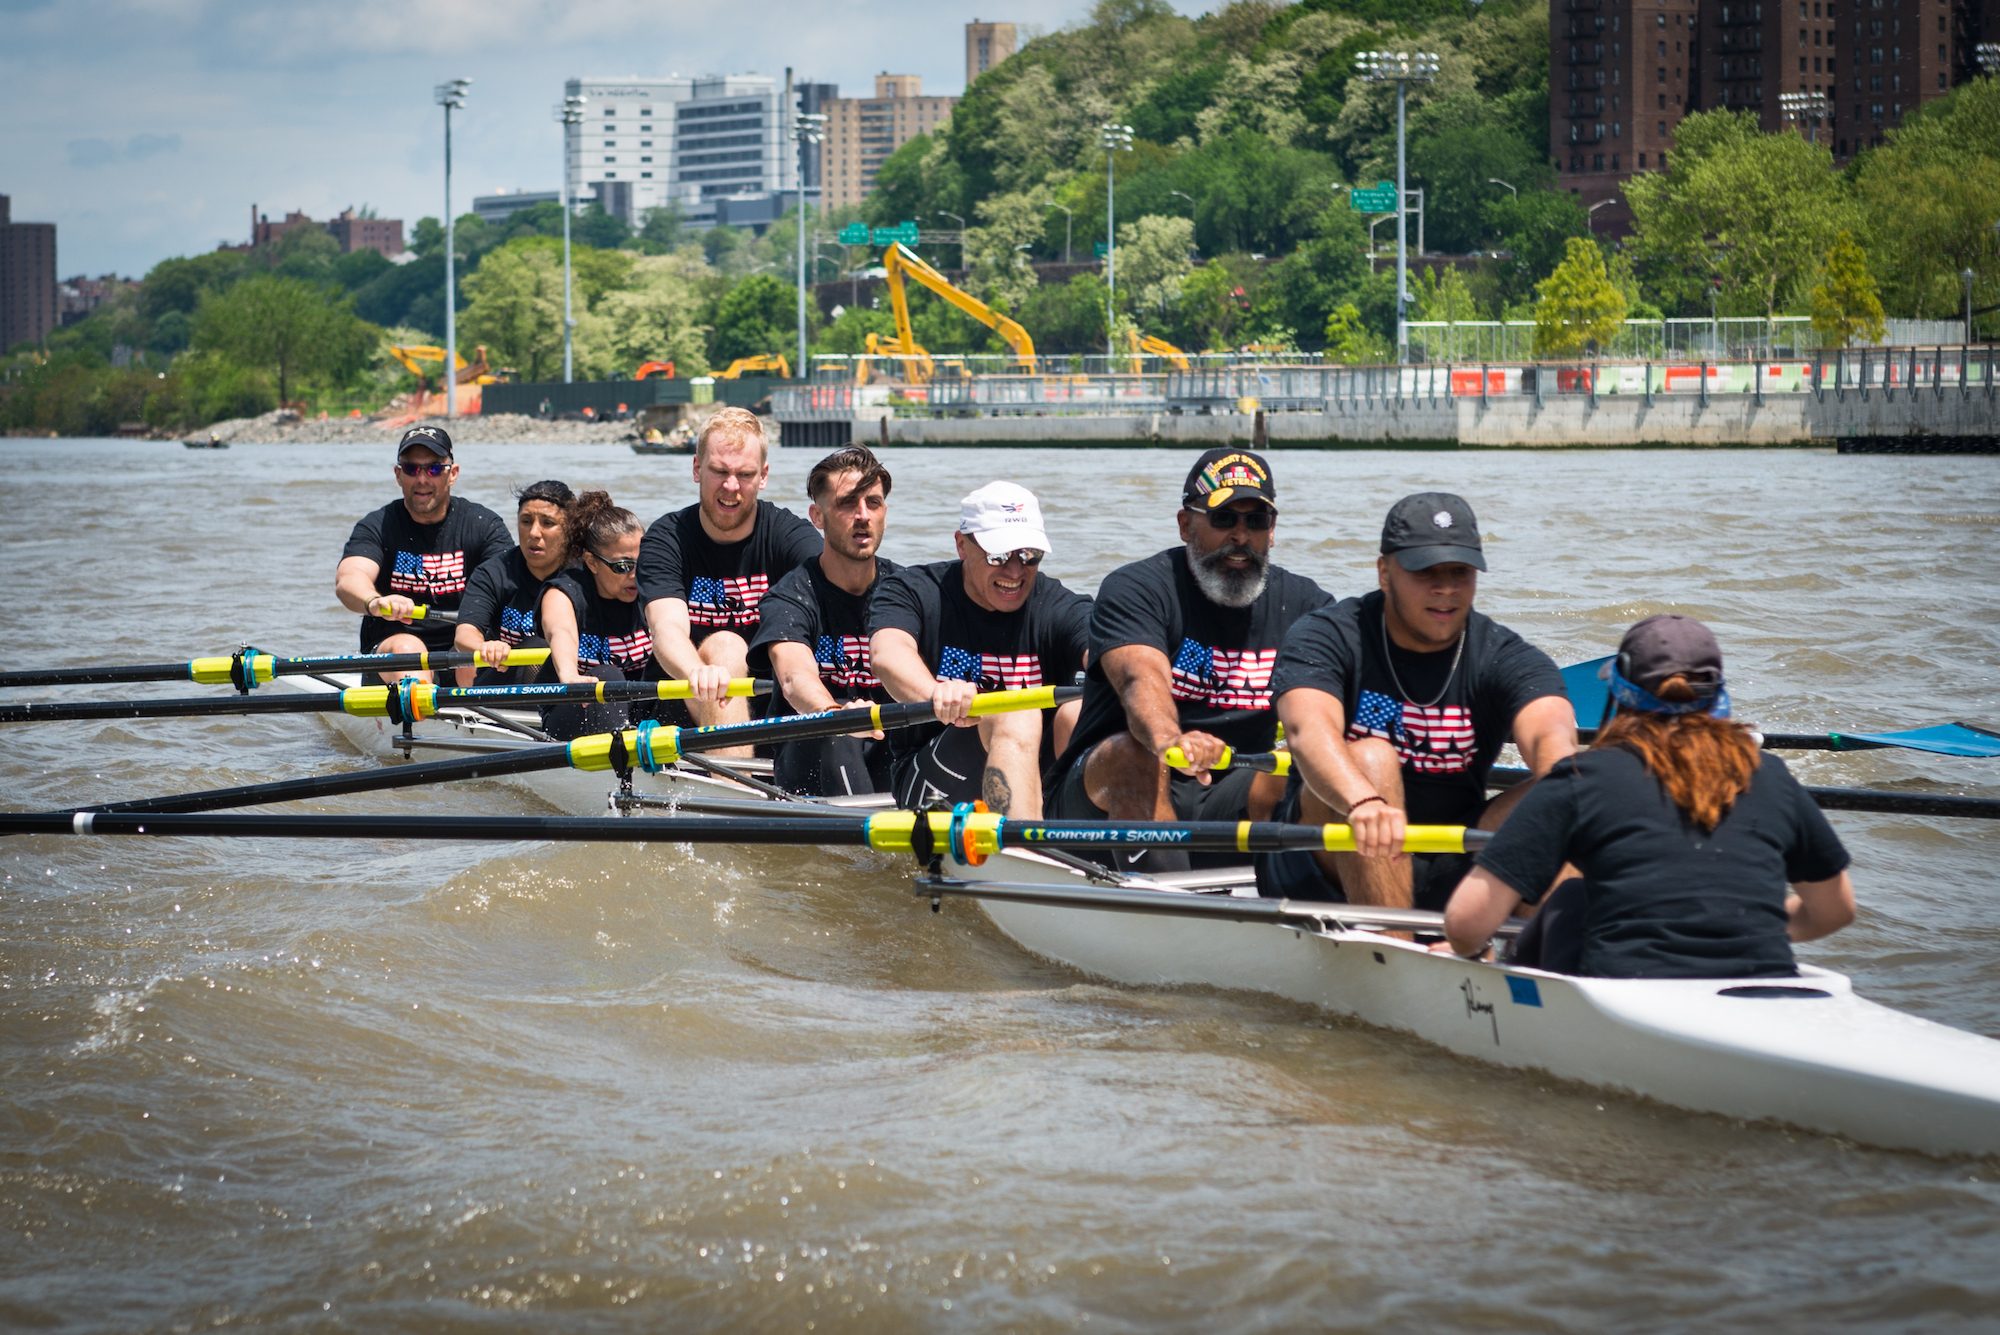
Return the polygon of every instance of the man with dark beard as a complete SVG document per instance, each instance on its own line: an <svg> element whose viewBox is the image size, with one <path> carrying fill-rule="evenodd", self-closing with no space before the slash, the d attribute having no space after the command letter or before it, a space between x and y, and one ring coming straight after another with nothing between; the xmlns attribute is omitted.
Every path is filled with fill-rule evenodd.
<svg viewBox="0 0 2000 1335"><path fill-rule="evenodd" d="M1334 600L1312 581L1270 563L1276 521L1275 488L1266 460L1248 450L1212 449L1198 459L1186 480L1178 524L1182 544L1120 568L1103 580L1091 618L1089 662L1080 722L1050 781L1053 816L1070 819L1266 819L1284 791L1284 779L1243 769L1211 771L1226 747L1238 752L1270 751L1276 741L1270 682L1280 643L1294 620ZM1186 854L1121 855L1125 865L1163 871L1186 867ZM1170 772L1164 758L1170 748L1180 748L1188 766Z"/></svg>

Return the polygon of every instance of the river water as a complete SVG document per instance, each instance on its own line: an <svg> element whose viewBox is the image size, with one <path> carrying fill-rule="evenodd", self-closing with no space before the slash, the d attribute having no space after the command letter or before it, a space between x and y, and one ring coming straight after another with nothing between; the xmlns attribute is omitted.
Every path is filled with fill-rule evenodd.
<svg viewBox="0 0 2000 1335"><path fill-rule="evenodd" d="M1024 954L963 902L935 917L879 859L841 852L28 838L0 845L0 1326L57 1329L1092 1329L1933 1327L2000 1324L2000 1163L1941 1162L1690 1114L1469 1063L1386 1033L1250 996L1111 988ZM1489 540L1481 606L1567 662L1607 653L1630 620L1664 609L1704 616L1722 636L1741 715L1790 732L2000 719L2000 459L1841 457L1819 452L1278 453L1280 560L1344 594L1369 585L1381 514L1406 491L1456 489L1473 500ZM329 589L352 520L394 496L388 448L243 446L215 453L145 442L14 442L0 445L7 498L0 631L6 665L182 660L251 642L281 654L345 652L354 632ZM1875 1000L2000 1036L2000 831L1987 822L1843 814L1863 918L1803 957L1851 973ZM1055 575L1088 590L1113 566L1168 544L1186 454L1030 449L896 454L888 556L945 557L959 494L994 476L1032 484L1049 510ZM362 764L313 718L9 725L0 748L0 805L25 810L316 773ZM459 492L511 515L512 489L546 475L606 487L646 519L693 497L687 461L576 445L465 448ZM2000 777L1979 762L1873 751L1797 761L1810 782L1994 792ZM456 813L535 810L528 795L477 785L322 801L313 810ZM806 452L779 451L769 497L801 508ZM185 694L187 689L71 688L80 695Z"/></svg>

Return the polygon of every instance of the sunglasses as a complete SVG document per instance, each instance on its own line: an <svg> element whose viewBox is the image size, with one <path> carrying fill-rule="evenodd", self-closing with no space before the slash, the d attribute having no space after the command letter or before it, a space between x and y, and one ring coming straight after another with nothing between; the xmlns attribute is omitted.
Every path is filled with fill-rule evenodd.
<svg viewBox="0 0 2000 1335"><path fill-rule="evenodd" d="M1200 510L1189 507L1194 512L1205 517L1211 528L1220 531L1234 530L1240 520L1247 530L1254 532L1269 531L1275 526L1276 512L1268 507L1246 512L1232 509Z"/></svg>
<svg viewBox="0 0 2000 1335"><path fill-rule="evenodd" d="M612 572L619 575L631 574L637 568L638 560L633 558L619 559L612 559L606 558L593 551L588 553Z"/></svg>
<svg viewBox="0 0 2000 1335"><path fill-rule="evenodd" d="M1000 554L984 553L984 560L988 566L998 568L1017 560L1025 567L1030 568L1037 567L1046 555L1046 551L1030 548L1023 548Z"/></svg>
<svg viewBox="0 0 2000 1335"><path fill-rule="evenodd" d="M398 467L405 476L413 478L424 475L435 478L442 476L451 466L448 462L439 461L427 464L408 462L399 462Z"/></svg>

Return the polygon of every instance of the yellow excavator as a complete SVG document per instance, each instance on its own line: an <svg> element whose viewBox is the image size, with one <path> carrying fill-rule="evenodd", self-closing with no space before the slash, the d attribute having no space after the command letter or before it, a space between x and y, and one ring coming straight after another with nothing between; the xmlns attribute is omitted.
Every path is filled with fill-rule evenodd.
<svg viewBox="0 0 2000 1335"><path fill-rule="evenodd" d="M747 373L769 372L774 371L780 378L791 379L791 369L788 360L780 353L757 355L735 359L728 368L716 374L718 379L736 379Z"/></svg>
<svg viewBox="0 0 2000 1335"><path fill-rule="evenodd" d="M1191 369L1189 359L1181 349L1156 336L1141 335L1135 328L1127 328L1127 338L1130 351L1135 355L1148 355L1165 359L1177 369L1183 371Z"/></svg>
<svg viewBox="0 0 2000 1335"><path fill-rule="evenodd" d="M894 340L870 334L865 342L868 354L909 358L908 379L926 384L936 371L927 351L915 342L909 316L905 278L915 282L999 334L1012 350L1022 370L1032 375L1037 369L1033 340L1023 326L955 286L900 242L886 249L882 258L896 329ZM867 379L866 363L858 369L858 379Z"/></svg>
<svg viewBox="0 0 2000 1335"><path fill-rule="evenodd" d="M424 367L425 363L443 363L446 359L446 351L443 347L431 345L388 346L388 353L416 377L420 393L429 393L430 384ZM500 382L500 377L494 374L487 361L487 349L482 345L476 348L474 359L469 364L462 354L456 356L456 383L486 385Z"/></svg>

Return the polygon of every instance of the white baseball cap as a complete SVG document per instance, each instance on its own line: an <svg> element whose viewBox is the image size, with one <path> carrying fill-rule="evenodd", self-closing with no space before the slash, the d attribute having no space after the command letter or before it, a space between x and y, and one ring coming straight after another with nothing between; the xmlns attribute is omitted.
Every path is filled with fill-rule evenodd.
<svg viewBox="0 0 2000 1335"><path fill-rule="evenodd" d="M1032 492L1015 482L995 481L979 488L962 499L959 531L970 536L989 554L997 555L1025 548L1048 552L1050 547L1038 501Z"/></svg>

